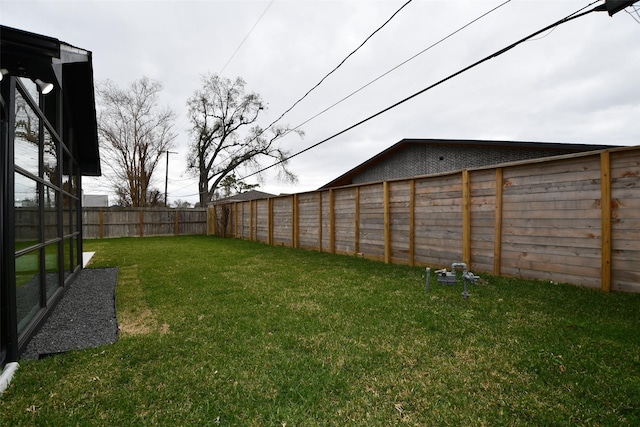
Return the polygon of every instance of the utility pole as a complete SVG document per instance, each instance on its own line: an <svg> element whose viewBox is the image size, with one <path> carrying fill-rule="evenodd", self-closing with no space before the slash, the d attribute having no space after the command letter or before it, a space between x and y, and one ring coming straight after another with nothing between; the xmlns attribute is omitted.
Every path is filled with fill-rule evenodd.
<svg viewBox="0 0 640 427"><path fill-rule="evenodd" d="M164 197L165 203L165 207L168 207L167 199L168 181L168 174L169 158L169 154L179 154L176 152L172 152L168 150L165 150L166 156L166 166L165 185L165 199Z"/></svg>
<svg viewBox="0 0 640 427"><path fill-rule="evenodd" d="M612 16L616 13L626 8L631 6L639 0L605 0L605 3L597 8L598 11L607 11L610 16Z"/></svg>

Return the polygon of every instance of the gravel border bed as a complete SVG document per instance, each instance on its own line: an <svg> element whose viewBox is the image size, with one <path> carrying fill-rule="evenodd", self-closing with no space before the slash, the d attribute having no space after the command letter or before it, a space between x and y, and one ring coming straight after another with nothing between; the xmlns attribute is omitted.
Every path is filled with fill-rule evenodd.
<svg viewBox="0 0 640 427"><path fill-rule="evenodd" d="M75 350L95 347L116 342L118 338L118 329L115 302L115 291L118 272L117 268L105 269L84 269L79 272L78 276L65 293L63 297L40 330L31 340L21 356L22 360L38 359L54 354Z"/></svg>

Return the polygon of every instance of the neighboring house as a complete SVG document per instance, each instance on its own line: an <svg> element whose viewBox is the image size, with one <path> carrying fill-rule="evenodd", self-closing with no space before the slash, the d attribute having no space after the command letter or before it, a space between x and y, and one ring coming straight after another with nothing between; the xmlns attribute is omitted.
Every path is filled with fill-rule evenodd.
<svg viewBox="0 0 640 427"><path fill-rule="evenodd" d="M246 192L234 195L224 198L215 200L210 203L211 205L222 204L260 199L264 199L272 197L275 197L275 195L255 190L251 190Z"/></svg>
<svg viewBox="0 0 640 427"><path fill-rule="evenodd" d="M325 185L321 189L348 185L407 178L474 168L516 161L528 160L560 155L613 148L613 146L595 145L505 141L461 140L426 139L404 139Z"/></svg>
<svg viewBox="0 0 640 427"><path fill-rule="evenodd" d="M108 200L108 195L97 195L83 194L82 199L83 200L82 207L109 207Z"/></svg>
<svg viewBox="0 0 640 427"><path fill-rule="evenodd" d="M0 26L1 111L0 158L1 275L0 296L0 360L1 382L6 384L26 344L44 322L82 267L82 222L81 177L101 175L98 141L91 52L67 44L56 39L7 27Z"/></svg>

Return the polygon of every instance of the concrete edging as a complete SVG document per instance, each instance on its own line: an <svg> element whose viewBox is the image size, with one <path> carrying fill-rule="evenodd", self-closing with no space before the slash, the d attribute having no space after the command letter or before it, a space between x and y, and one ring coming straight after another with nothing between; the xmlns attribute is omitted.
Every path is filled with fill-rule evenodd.
<svg viewBox="0 0 640 427"><path fill-rule="evenodd" d="M8 387L17 369L19 368L19 364L16 362L10 362L9 364L8 362L0 375L0 397Z"/></svg>

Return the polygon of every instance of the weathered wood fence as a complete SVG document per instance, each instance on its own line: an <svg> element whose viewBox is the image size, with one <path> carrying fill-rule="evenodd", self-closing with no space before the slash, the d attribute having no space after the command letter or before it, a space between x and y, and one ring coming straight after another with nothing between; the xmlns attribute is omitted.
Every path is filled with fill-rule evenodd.
<svg viewBox="0 0 640 427"><path fill-rule="evenodd" d="M187 209L127 208L83 208L83 238L101 238L135 236L133 237L176 235L188 235L207 234L207 208Z"/></svg>
<svg viewBox="0 0 640 427"><path fill-rule="evenodd" d="M507 164L499 166L417 178L343 187L314 192L220 205L209 208L209 233L281 245L346 254L357 254L391 263L404 263L412 265L450 266L452 262L464 261L475 272L565 282L601 289L640 292L640 146Z"/></svg>

